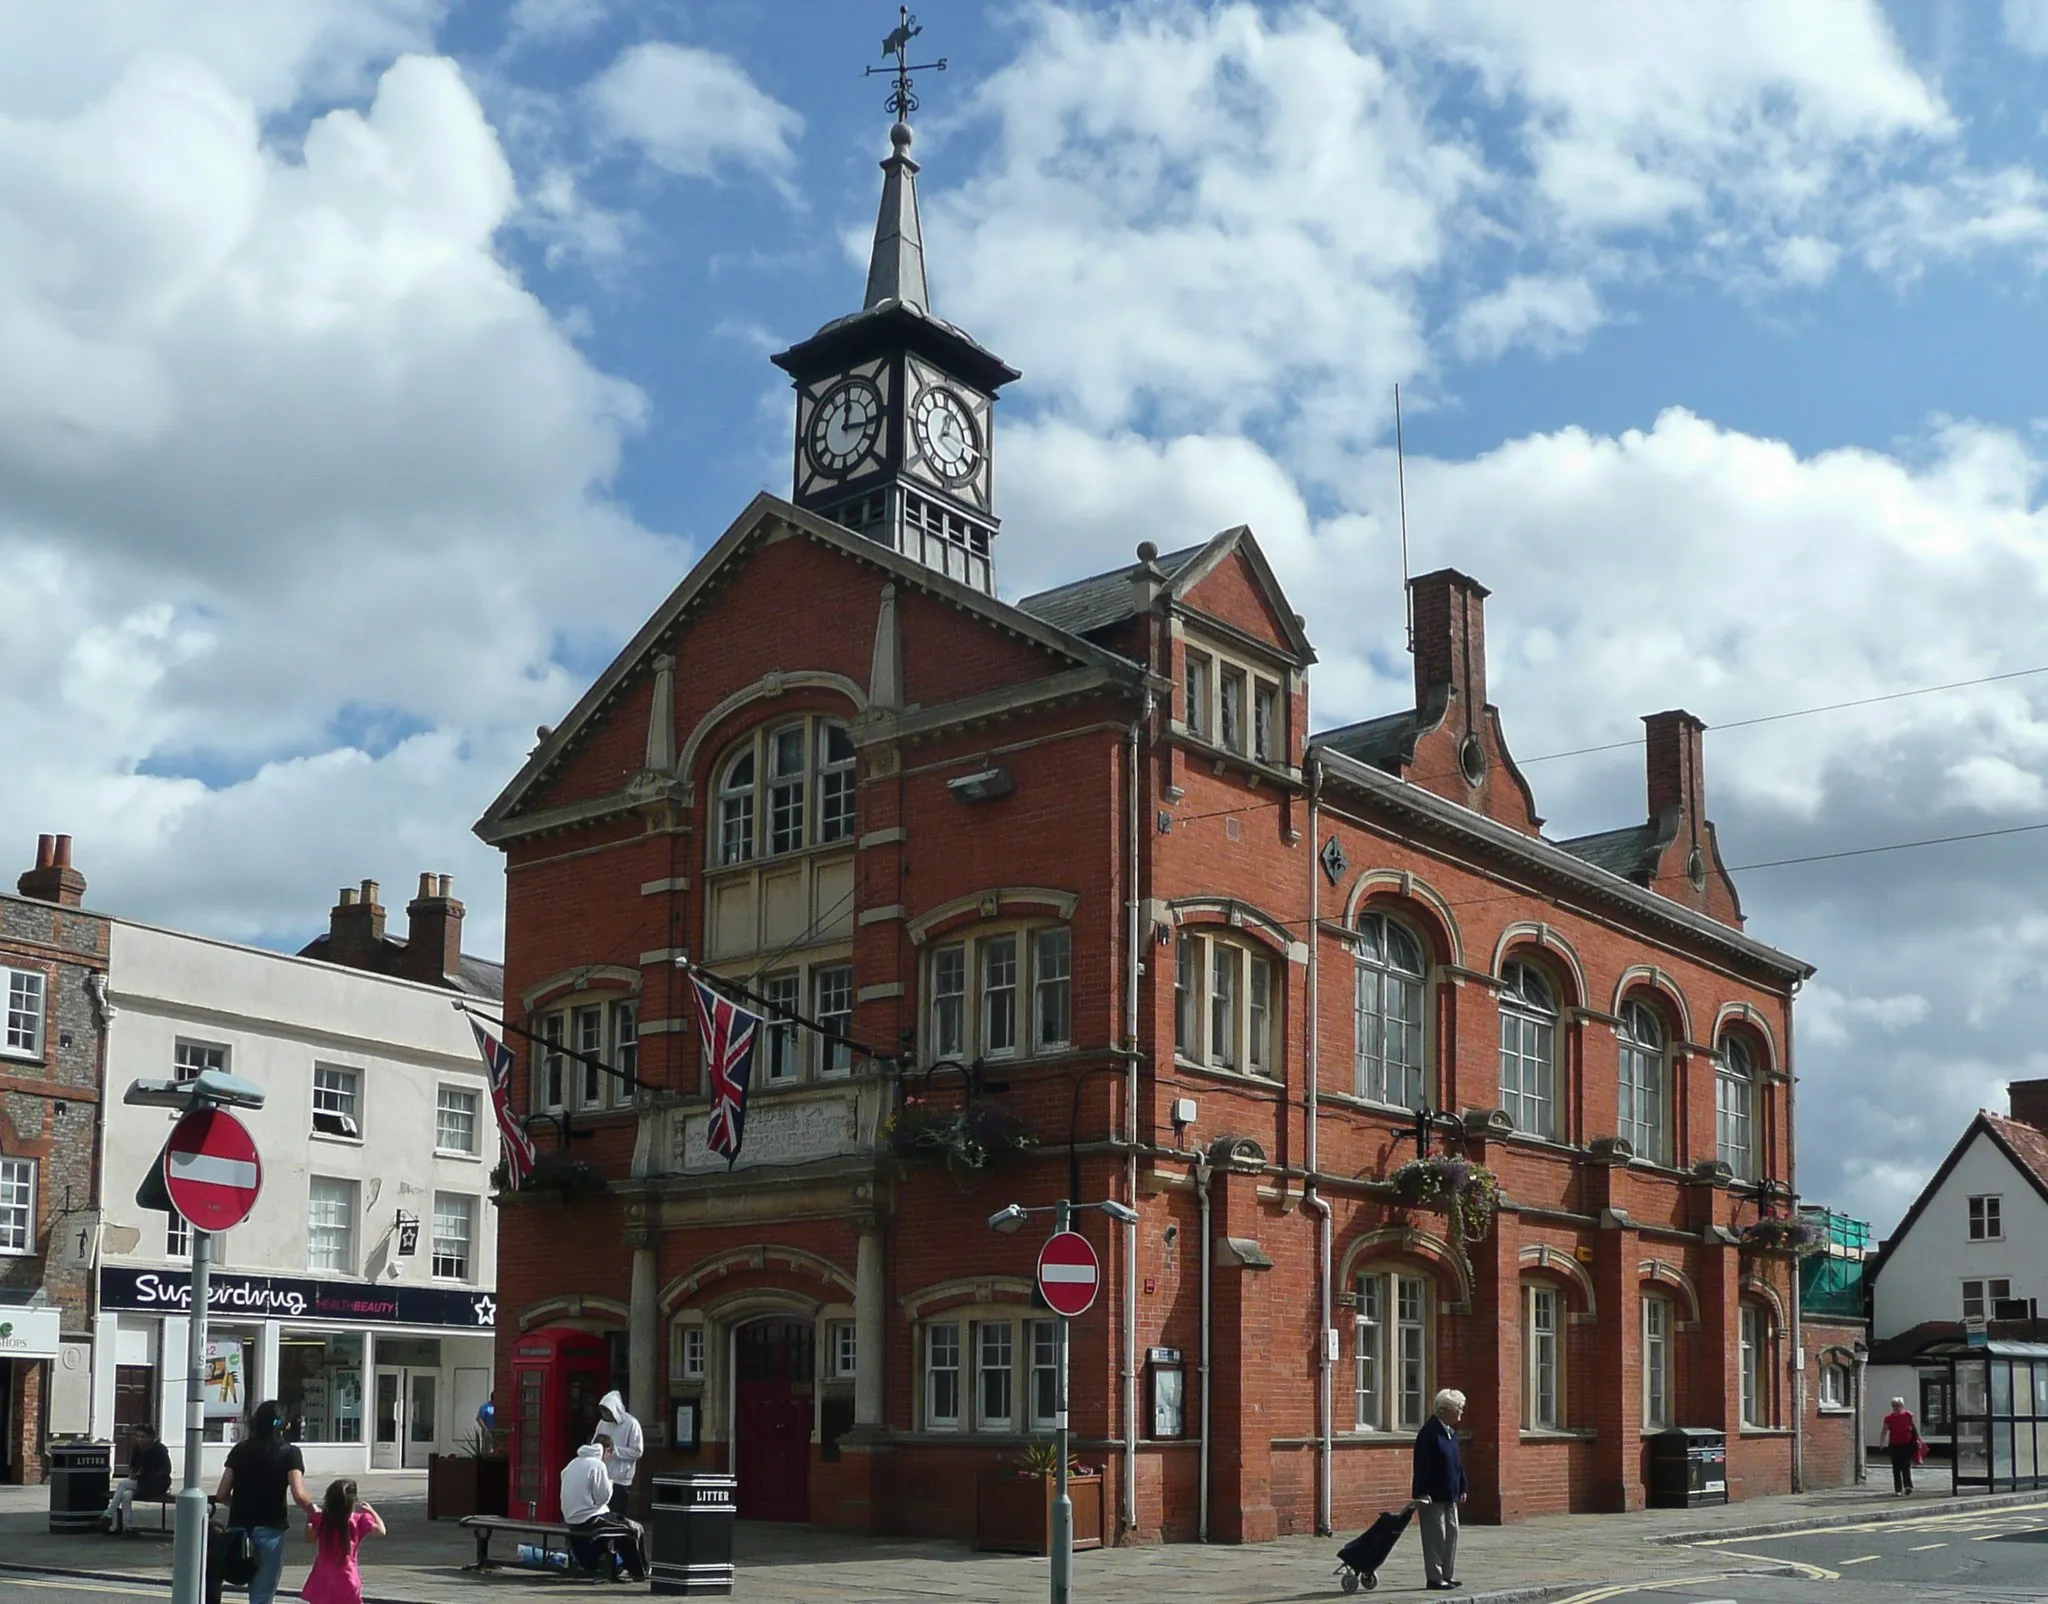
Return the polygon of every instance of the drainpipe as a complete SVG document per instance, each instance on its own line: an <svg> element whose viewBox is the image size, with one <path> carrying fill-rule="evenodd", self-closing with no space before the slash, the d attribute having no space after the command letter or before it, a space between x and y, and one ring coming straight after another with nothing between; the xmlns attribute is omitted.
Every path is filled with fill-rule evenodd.
<svg viewBox="0 0 2048 1604"><path fill-rule="evenodd" d="M1137 1355L1139 1079L1139 998L1141 933L1140 864L1142 770L1140 739L1154 707L1150 691L1144 697L1140 714L1127 733L1128 890L1125 1019L1126 1108L1125 1199L1133 1210L1133 1219L1125 1225L1122 1327L1123 1361L1121 1519L1126 1534L1136 1529L1136 1459L1138 1434Z"/></svg>
<svg viewBox="0 0 2048 1604"><path fill-rule="evenodd" d="M1316 1217L1319 1304L1317 1410L1316 1531L1325 1537L1333 1532L1333 1358L1331 1350L1332 1314L1332 1210L1318 1192L1319 1158L1318 1129L1319 1101L1319 897L1318 864L1320 767L1309 757L1308 837L1311 849L1308 860L1309 896L1305 1078L1306 1120L1306 1176L1302 1205Z"/></svg>
<svg viewBox="0 0 2048 1604"><path fill-rule="evenodd" d="M1198 1199L1200 1220L1199 1237L1201 1260L1200 1289L1200 1432L1198 1470L1198 1541L1207 1542L1209 1535L1209 1497L1212 1427L1211 1382L1212 1314L1212 1260L1210 1179L1211 1166L1206 1155L1197 1155L1194 1164L1194 1177Z"/></svg>
<svg viewBox="0 0 2048 1604"><path fill-rule="evenodd" d="M1804 1478L1806 1357L1803 1345L1801 1293L1797 1256L1791 1260L1790 1323L1794 1361L1792 1393L1791 1487L1794 1493L1804 1492ZM1797 1176L1796 1077L1794 1073L1792 1010L1789 1000L1785 1018L1786 1125L1791 1219L1799 1218L1799 1196ZM1800 983L1795 981L1790 989L1795 996Z"/></svg>

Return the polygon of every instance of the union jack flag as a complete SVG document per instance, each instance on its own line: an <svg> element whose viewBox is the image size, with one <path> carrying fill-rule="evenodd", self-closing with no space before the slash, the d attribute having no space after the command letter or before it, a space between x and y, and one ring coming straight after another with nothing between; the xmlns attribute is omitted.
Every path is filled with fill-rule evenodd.
<svg viewBox="0 0 2048 1604"><path fill-rule="evenodd" d="M514 1055L504 1042L490 1036L473 1017L470 1022L487 1069L496 1121L501 1136L507 1173L507 1192L517 1192L535 1164L535 1148L510 1100Z"/></svg>
<svg viewBox="0 0 2048 1604"><path fill-rule="evenodd" d="M707 1131L707 1148L727 1159L730 1170L741 1150L751 1074L763 1019L715 992L693 976L704 1068L712 1102Z"/></svg>

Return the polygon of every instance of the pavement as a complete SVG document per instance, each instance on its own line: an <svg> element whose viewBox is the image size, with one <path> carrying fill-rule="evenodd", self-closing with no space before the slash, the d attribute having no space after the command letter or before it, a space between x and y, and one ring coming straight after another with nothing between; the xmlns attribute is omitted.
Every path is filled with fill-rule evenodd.
<svg viewBox="0 0 2048 1604"><path fill-rule="evenodd" d="M1937 1466L1914 1500L1894 1499L1885 1482L1701 1509L1548 1517L1508 1527L1469 1526L1459 1555L1468 1599L1492 1604L1621 1598L1784 1600L1806 1597L1823 1584L1853 1578L1859 1593L1912 1576L1900 1598L1933 1597L2011 1573L2012 1586L1996 1597L2048 1598L2048 1583L2032 1587L2048 1536L2048 1493L1953 1499ZM815 1599L944 1604L1039 1604L1049 1593L1046 1560L979 1553L962 1543L854 1538L804 1527L742 1522L736 1530L737 1598L743 1604L812 1604ZM1287 1538L1263 1546L1170 1545L1103 1550L1075 1556L1077 1604L1156 1604L1164 1598L1196 1597L1214 1604L1291 1604L1339 1596L1334 1553L1349 1532L1333 1538ZM392 1536L364 1543L362 1567L368 1604L550 1604L589 1586L549 1572L503 1568L480 1576L462 1570L475 1545L455 1523L426 1521L423 1473L387 1473L361 1477L363 1493L384 1515ZM50 1533L45 1488L0 1488L0 1598L59 1604L67 1588L105 1603L108 1594L163 1598L169 1581L170 1537ZM1379 1597L1422 1593L1419 1547L1407 1537L1379 1579ZM293 1594L304 1579L312 1550L292 1541L282 1594Z"/></svg>

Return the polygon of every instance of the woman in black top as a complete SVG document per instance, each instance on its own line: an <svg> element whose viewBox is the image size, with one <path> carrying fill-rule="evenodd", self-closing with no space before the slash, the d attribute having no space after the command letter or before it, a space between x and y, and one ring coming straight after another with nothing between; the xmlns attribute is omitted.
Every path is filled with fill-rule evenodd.
<svg viewBox="0 0 2048 1604"><path fill-rule="evenodd" d="M280 1406L274 1400L261 1403L250 1420L250 1434L229 1450L216 1497L228 1505L228 1528L248 1531L257 1567L248 1588L251 1604L272 1604L280 1580L288 1518L287 1497L309 1515L316 1508L306 1488L302 1453L282 1435Z"/></svg>

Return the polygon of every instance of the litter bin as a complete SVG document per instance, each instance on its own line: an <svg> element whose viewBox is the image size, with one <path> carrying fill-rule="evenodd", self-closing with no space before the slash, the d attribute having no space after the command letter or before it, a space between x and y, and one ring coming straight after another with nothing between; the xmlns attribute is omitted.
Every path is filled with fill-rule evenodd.
<svg viewBox="0 0 2048 1604"><path fill-rule="evenodd" d="M695 1596L730 1596L734 1590L733 1535L736 1516L736 1479L731 1473L696 1473L653 1477L649 1530L651 1592Z"/></svg>
<svg viewBox="0 0 2048 1604"><path fill-rule="evenodd" d="M53 1533L94 1531L111 1497L112 1444L77 1440L77 1442L53 1442L49 1447L50 1528Z"/></svg>
<svg viewBox="0 0 2048 1604"><path fill-rule="evenodd" d="M1664 1508L1684 1508L1728 1503L1725 1433L1715 1428L1683 1427L1660 1431L1651 1438L1649 1506Z"/></svg>

